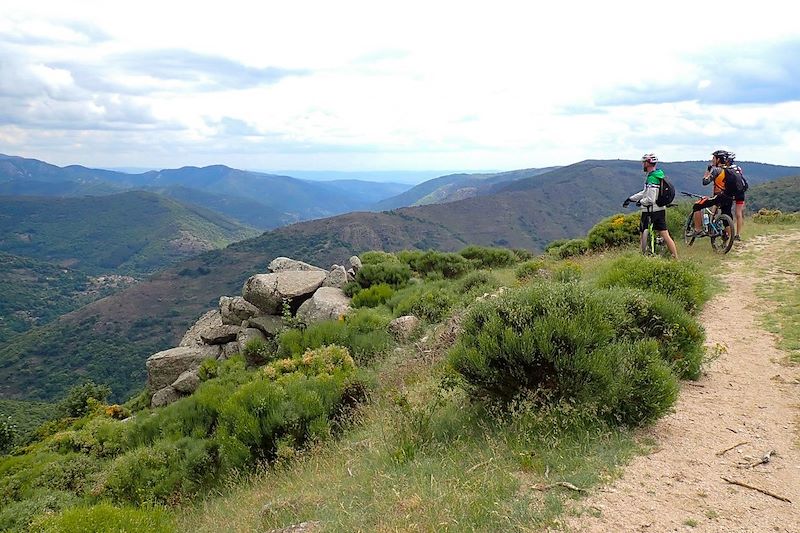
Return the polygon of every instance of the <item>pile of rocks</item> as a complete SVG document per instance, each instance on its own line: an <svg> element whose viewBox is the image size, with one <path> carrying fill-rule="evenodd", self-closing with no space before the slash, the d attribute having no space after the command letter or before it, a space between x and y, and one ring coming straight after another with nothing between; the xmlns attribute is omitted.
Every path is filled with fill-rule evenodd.
<svg viewBox="0 0 800 533"><path fill-rule="evenodd" d="M350 311L350 299L341 290L347 282L353 280L362 263L356 255L349 259L350 269L335 264L328 270L285 257L276 258L268 266L269 273L252 275L244 284L241 296L222 296L216 309L207 312L186 332L178 347L155 353L147 359L147 384L153 408L163 406L193 392L199 386L198 368L205 359L222 360L244 351L245 344L254 339L266 340L276 336L283 327L284 302L286 302L292 315L305 324L340 318ZM255 359L246 361L252 366L264 363Z"/></svg>

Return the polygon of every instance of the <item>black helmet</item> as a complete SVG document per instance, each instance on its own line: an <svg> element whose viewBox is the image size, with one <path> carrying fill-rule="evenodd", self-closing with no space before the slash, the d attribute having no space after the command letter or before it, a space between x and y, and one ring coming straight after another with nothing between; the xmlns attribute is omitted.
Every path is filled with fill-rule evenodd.
<svg viewBox="0 0 800 533"><path fill-rule="evenodd" d="M730 157L733 155L729 152L725 150L720 149L713 152L712 155L713 157L717 158L722 161L725 162L732 158Z"/></svg>

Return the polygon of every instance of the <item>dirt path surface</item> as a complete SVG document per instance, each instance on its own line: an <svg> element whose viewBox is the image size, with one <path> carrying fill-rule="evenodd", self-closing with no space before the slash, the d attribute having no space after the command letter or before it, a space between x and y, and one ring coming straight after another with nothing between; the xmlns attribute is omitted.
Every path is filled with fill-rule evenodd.
<svg viewBox="0 0 800 533"><path fill-rule="evenodd" d="M786 354L775 347L775 337L760 327L758 317L770 305L755 294L755 285L766 276L780 276L780 265L770 264L782 247L800 247L800 234L754 239L739 249L744 253L755 252L755 259L733 255L728 291L713 298L706 306L701 318L707 334L707 345L721 348L719 357L708 365L705 375L697 382L684 383L674 412L643 432L643 437L655 441L655 451L632 461L621 478L578 503L580 516L568 518L562 531L614 532L631 531L800 532L800 366L786 366ZM754 489L731 484L724 478L758 488L790 501L784 501ZM756 464L771 452L769 462Z"/></svg>

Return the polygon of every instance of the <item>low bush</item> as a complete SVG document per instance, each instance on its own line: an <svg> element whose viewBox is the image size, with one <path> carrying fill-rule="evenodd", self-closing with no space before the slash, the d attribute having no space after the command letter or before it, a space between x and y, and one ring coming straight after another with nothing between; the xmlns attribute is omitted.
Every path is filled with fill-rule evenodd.
<svg viewBox="0 0 800 533"><path fill-rule="evenodd" d="M407 250L406 251L398 252L397 257L402 261L409 265L412 270L422 277L433 277L440 276L446 279L450 279L459 277L474 268L472 263L464 257L458 254L435 251L431 250L427 251Z"/></svg>
<svg viewBox="0 0 800 533"><path fill-rule="evenodd" d="M463 297L470 298L495 290L499 287L499 283L496 277L487 271L479 270L468 274L456 282L454 288L455 292Z"/></svg>
<svg viewBox="0 0 800 533"><path fill-rule="evenodd" d="M89 531L96 532L166 532L175 530L175 523L170 513L164 508L155 506L137 507L126 506L122 507L116 507L108 503L101 503L91 507L77 507L55 514L42 516L34 521L30 528L30 533L81 533Z"/></svg>
<svg viewBox="0 0 800 533"><path fill-rule="evenodd" d="M549 246L547 250L550 254L562 259L585 254L590 250L589 242L585 239L574 239L568 240L557 246Z"/></svg>
<svg viewBox="0 0 800 533"><path fill-rule="evenodd" d="M68 392L66 397L59 402L58 407L59 412L62 417L79 417L83 416L89 412L88 401L92 399L98 402L106 401L112 390L106 385L97 384L90 380L82 384L71 388Z"/></svg>
<svg viewBox="0 0 800 533"><path fill-rule="evenodd" d="M647 257L637 254L628 254L612 262L601 275L597 284L602 287L610 287L617 286L632 287L660 293L672 298L678 302L688 311L692 312L700 309L709 296L707 276L693 263L678 261L674 261L653 257Z"/></svg>
<svg viewBox="0 0 800 533"><path fill-rule="evenodd" d="M351 304L354 308L367 307L376 307L386 302L394 293L392 287L387 284L378 284L362 290L353 296Z"/></svg>
<svg viewBox="0 0 800 533"><path fill-rule="evenodd" d="M753 221L759 223L764 224L787 223L792 223L800 221L800 212L790 213L784 213L780 210L773 210L762 208L753 215Z"/></svg>
<svg viewBox="0 0 800 533"><path fill-rule="evenodd" d="M514 264L518 261L517 257L512 250L504 248L496 248L471 245L461 250L458 254L473 262L479 268L501 268L510 266Z"/></svg>
<svg viewBox="0 0 800 533"><path fill-rule="evenodd" d="M515 276L517 280L526 281L534 278L540 276L541 272L545 267L545 263L543 259L538 259L536 260L530 260L522 263L515 269Z"/></svg>
<svg viewBox="0 0 800 533"><path fill-rule="evenodd" d="M632 213L630 214L616 214L603 220L598 223L588 232L586 240L590 248L595 250L638 242L640 237L639 231L640 213Z"/></svg>
<svg viewBox="0 0 800 533"><path fill-rule="evenodd" d="M392 309L395 316L412 315L430 322L440 322L457 302L458 298L450 284L444 281L438 281L429 283L411 286L397 292L386 304Z"/></svg>
<svg viewBox="0 0 800 533"><path fill-rule="evenodd" d="M28 533L35 530L32 524L37 516L43 515L47 516L78 504L79 499L73 494L48 488L43 488L21 501L6 502L0 509L0 531L11 532ZM62 529L50 529L50 531L65 531ZM79 531L86 531L85 528Z"/></svg>
<svg viewBox="0 0 800 533"><path fill-rule="evenodd" d="M465 379L472 394L479 398L491 398L508 402L522 394L534 394L546 404L568 399L596 406L606 419L632 426L651 420L663 413L675 399L676 383L671 367L685 375L693 373L695 354L702 350L702 331L690 316L661 296L628 289L616 290L599 290L576 283L567 284L539 282L520 290L508 292L498 298L477 303L467 314L459 341L449 354L449 362Z"/></svg>
<svg viewBox="0 0 800 533"><path fill-rule="evenodd" d="M398 263L401 261L392 253L381 251L367 251L359 256L360 259L363 265L385 263Z"/></svg>
<svg viewBox="0 0 800 533"><path fill-rule="evenodd" d="M582 270L580 265L574 262L569 261L565 261L552 270L552 278L556 281L567 283L579 281L582 275Z"/></svg>
<svg viewBox="0 0 800 533"><path fill-rule="evenodd" d="M394 288L399 288L405 286L410 279L412 274L411 269L407 264L396 262L382 262L384 263L364 264L361 269L357 272L355 281L363 288L368 288L374 285L383 284L387 284Z"/></svg>

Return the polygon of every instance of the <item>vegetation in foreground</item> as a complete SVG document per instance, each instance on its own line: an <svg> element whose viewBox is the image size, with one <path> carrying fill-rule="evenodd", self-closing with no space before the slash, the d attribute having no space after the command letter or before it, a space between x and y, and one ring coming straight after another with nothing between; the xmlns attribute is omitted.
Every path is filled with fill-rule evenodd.
<svg viewBox="0 0 800 533"><path fill-rule="evenodd" d="M62 402L63 411L0 461L0 528L24 531L85 531L87 527L139 531L269 529L315 519L331 531L411 529L523 529L556 523L572 493L553 484L562 480L584 488L607 479L638 447L628 430L659 417L674 402L677 380L700 374L703 333L694 316L708 297L708 278L699 266L718 259L705 249L684 250L692 262L672 262L620 253L607 246L602 254L561 259L552 253L538 258L511 250L475 249L456 254L432 252L369 253L362 256L365 266L356 283L348 288L358 309L344 321L286 329L275 346L252 346L268 353L269 363L258 369L245 369L242 357L203 366L204 383L195 395L151 413L134 405L105 405L103 389L87 387ZM396 341L385 332L390 319L411 312L424 320L409 341ZM448 331L460 321L462 331L453 347L447 348ZM646 291L656 277L658 294Z"/></svg>

